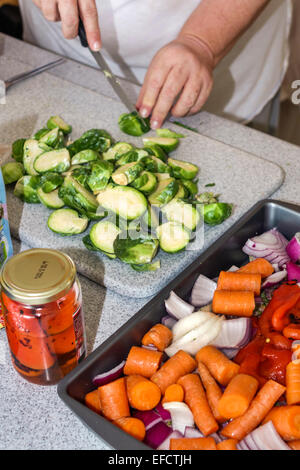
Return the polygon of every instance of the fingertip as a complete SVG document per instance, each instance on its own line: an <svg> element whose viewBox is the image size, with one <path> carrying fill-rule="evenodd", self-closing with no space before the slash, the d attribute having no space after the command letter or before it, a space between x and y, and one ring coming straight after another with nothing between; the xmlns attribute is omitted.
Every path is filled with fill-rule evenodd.
<svg viewBox="0 0 300 470"><path fill-rule="evenodd" d="M99 52L102 46L101 42L97 40L96 41L92 43L91 48L94 52Z"/></svg>
<svg viewBox="0 0 300 470"><path fill-rule="evenodd" d="M153 118L155 119L151 120L150 125L151 129L154 130L159 129L161 126L161 124L157 119Z"/></svg>

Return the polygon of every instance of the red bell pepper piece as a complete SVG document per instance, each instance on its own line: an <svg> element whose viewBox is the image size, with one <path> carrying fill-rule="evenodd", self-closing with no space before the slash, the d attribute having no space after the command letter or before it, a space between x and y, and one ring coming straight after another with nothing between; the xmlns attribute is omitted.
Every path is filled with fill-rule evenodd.
<svg viewBox="0 0 300 470"><path fill-rule="evenodd" d="M268 343L264 347L261 353L261 361L259 367L259 374L268 380L273 380L285 386L286 372L286 368L291 360L292 354L292 350L282 349L276 349L272 344Z"/></svg>

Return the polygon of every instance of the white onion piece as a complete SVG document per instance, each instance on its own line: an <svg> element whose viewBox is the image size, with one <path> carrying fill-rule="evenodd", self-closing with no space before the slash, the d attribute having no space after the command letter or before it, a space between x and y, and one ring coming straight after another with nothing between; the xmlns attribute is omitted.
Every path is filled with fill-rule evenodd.
<svg viewBox="0 0 300 470"><path fill-rule="evenodd" d="M163 408L167 410L171 415L172 427L173 431L178 431L184 434L186 427L194 427L194 419L193 414L190 409L185 403L181 402L168 402L163 404Z"/></svg>
<svg viewBox="0 0 300 470"><path fill-rule="evenodd" d="M189 427L191 426L185 428L184 438L201 438L205 436L199 431L199 430L194 427Z"/></svg>
<svg viewBox="0 0 300 470"><path fill-rule="evenodd" d="M195 310L194 306L191 305L186 302L179 297L175 292L171 291L169 298L165 301L165 306L168 313L170 315L177 319L183 318L184 317L190 314Z"/></svg>
<svg viewBox="0 0 300 470"><path fill-rule="evenodd" d="M217 286L216 282L212 280L201 274L200 274L195 283L192 290L191 295L190 302L196 307L201 307L206 305L212 302L213 296Z"/></svg>
<svg viewBox="0 0 300 470"><path fill-rule="evenodd" d="M222 353L229 359L233 359L235 357L239 350L239 348L225 348L221 349Z"/></svg>
<svg viewBox="0 0 300 470"><path fill-rule="evenodd" d="M174 328L173 327L177 322L177 320L169 315L165 315L162 319L161 322L162 324L170 329Z"/></svg>
<svg viewBox="0 0 300 470"><path fill-rule="evenodd" d="M183 437L183 435L181 432L177 431L173 431L169 436L168 438L163 441L161 445L156 449L159 450L170 450L170 440L173 439L178 439Z"/></svg>
<svg viewBox="0 0 300 470"><path fill-rule="evenodd" d="M297 232L288 244L286 248L286 251L292 262L296 263L296 262L300 261L300 232Z"/></svg>
<svg viewBox="0 0 300 470"><path fill-rule="evenodd" d="M246 443L244 442L246 441L240 441L237 445L237 447L239 450L248 451L250 450Z"/></svg>
<svg viewBox="0 0 300 470"><path fill-rule="evenodd" d="M279 232L274 228L258 236L248 239L242 250L245 253L256 258L265 258L271 263L278 264L280 268L287 263L290 259L286 252L286 247L288 244L288 240Z"/></svg>
<svg viewBox="0 0 300 470"><path fill-rule="evenodd" d="M174 325L172 330L173 336L173 341L176 341L183 336L193 330L203 325L208 321L217 319L216 315L210 312L197 311L181 319Z"/></svg>
<svg viewBox="0 0 300 470"><path fill-rule="evenodd" d="M240 446L243 442L252 450L261 450L259 451L268 450L292 450L285 442L278 433L273 424L272 421L268 421L267 423L257 428L251 433L244 438L239 444Z"/></svg>
<svg viewBox="0 0 300 470"><path fill-rule="evenodd" d="M272 287L285 279L287 275L287 271L284 269L281 271L276 272L269 276L265 279L262 285L262 288Z"/></svg>
<svg viewBox="0 0 300 470"><path fill-rule="evenodd" d="M235 265L233 265L226 271L231 272L235 272L239 270L240 268Z"/></svg>
<svg viewBox="0 0 300 470"><path fill-rule="evenodd" d="M241 317L241 318L229 320L225 320L222 322L221 329L219 334L214 340L211 344L218 348L238 348L242 347L249 342L252 332L252 324L250 318Z"/></svg>

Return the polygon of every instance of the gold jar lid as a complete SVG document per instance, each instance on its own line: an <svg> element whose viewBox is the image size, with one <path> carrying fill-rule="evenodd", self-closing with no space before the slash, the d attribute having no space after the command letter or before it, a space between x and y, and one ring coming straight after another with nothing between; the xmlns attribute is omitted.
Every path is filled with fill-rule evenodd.
<svg viewBox="0 0 300 470"><path fill-rule="evenodd" d="M57 300L67 294L74 282L76 277L76 269L74 263L70 257L60 251L49 249L31 249L20 253L9 259L3 267L1 273L1 286L6 295L17 302L30 305L40 305Z"/></svg>

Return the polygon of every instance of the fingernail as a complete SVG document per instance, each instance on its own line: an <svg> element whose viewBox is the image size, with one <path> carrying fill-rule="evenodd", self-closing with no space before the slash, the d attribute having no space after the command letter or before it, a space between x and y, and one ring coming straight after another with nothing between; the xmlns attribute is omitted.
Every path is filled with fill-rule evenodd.
<svg viewBox="0 0 300 470"><path fill-rule="evenodd" d="M140 109L140 115L144 118L148 117L149 115L149 113L147 109L143 107L143 108Z"/></svg>
<svg viewBox="0 0 300 470"><path fill-rule="evenodd" d="M151 128L153 129L157 129L161 126L159 126L159 122L156 120L152 121L151 122Z"/></svg>
<svg viewBox="0 0 300 470"><path fill-rule="evenodd" d="M98 51L101 49L101 43L98 41L96 41L93 46L93 50L97 52Z"/></svg>

